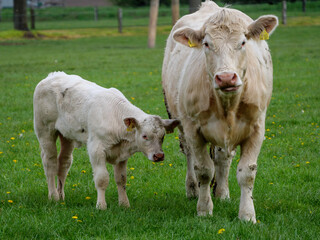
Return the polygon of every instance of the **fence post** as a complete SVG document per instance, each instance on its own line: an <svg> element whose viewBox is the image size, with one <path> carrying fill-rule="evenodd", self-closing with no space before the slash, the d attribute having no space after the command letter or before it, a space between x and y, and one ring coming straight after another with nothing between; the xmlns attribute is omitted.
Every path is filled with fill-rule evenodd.
<svg viewBox="0 0 320 240"><path fill-rule="evenodd" d="M174 25L177 21L179 18L179 0L171 0L171 4L172 16L172 25Z"/></svg>
<svg viewBox="0 0 320 240"><path fill-rule="evenodd" d="M122 19L123 15L122 12L122 8L119 8L118 11L118 15L117 13L118 19L118 32L121 33L122 33Z"/></svg>
<svg viewBox="0 0 320 240"><path fill-rule="evenodd" d="M30 8L30 13L31 25L31 29L33 29L34 31L35 27L35 11L33 7Z"/></svg>
<svg viewBox="0 0 320 240"><path fill-rule="evenodd" d="M150 11L149 24L148 41L148 47L150 48L154 48L155 46L156 36L157 20L158 14L159 0L151 0L150 3Z"/></svg>
<svg viewBox="0 0 320 240"><path fill-rule="evenodd" d="M94 20L97 21L98 21L99 16L98 15L98 8L96 5L94 8Z"/></svg>
<svg viewBox="0 0 320 240"><path fill-rule="evenodd" d="M282 21L283 25L286 25L287 21L287 13L286 15L287 9L287 5L285 0L283 1L282 2Z"/></svg>

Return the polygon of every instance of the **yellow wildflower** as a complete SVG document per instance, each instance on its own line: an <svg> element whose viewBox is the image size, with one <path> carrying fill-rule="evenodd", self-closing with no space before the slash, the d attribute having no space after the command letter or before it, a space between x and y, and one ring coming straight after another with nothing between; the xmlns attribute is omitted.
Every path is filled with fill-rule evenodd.
<svg viewBox="0 0 320 240"><path fill-rule="evenodd" d="M13 200L8 200L9 203L13 203Z"/></svg>
<svg viewBox="0 0 320 240"><path fill-rule="evenodd" d="M130 167L130 170L134 170L133 166L131 169Z"/></svg>
<svg viewBox="0 0 320 240"><path fill-rule="evenodd" d="M160 163L161 166L165 164L164 163Z"/></svg>
<svg viewBox="0 0 320 240"><path fill-rule="evenodd" d="M84 170L82 170L81 173L86 173L86 171Z"/></svg>
<svg viewBox="0 0 320 240"><path fill-rule="evenodd" d="M306 164L309 164L311 162L307 161Z"/></svg>
<svg viewBox="0 0 320 240"><path fill-rule="evenodd" d="M3 152L0 152L1 155Z"/></svg>
<svg viewBox="0 0 320 240"><path fill-rule="evenodd" d="M218 234L222 234L222 233L226 231L224 230L226 229L222 228L218 230Z"/></svg>
<svg viewBox="0 0 320 240"><path fill-rule="evenodd" d="M14 163L17 163L17 160L13 160Z"/></svg>
<svg viewBox="0 0 320 240"><path fill-rule="evenodd" d="M8 191L9 192L5 192L8 194L12 193Z"/></svg>
<svg viewBox="0 0 320 240"><path fill-rule="evenodd" d="M169 165L171 168L173 164L170 163Z"/></svg>
<svg viewBox="0 0 320 240"><path fill-rule="evenodd" d="M81 223L83 221L81 220L77 220L77 222Z"/></svg>
<svg viewBox="0 0 320 240"><path fill-rule="evenodd" d="M89 200L92 198L88 196L84 199Z"/></svg>
<svg viewBox="0 0 320 240"><path fill-rule="evenodd" d="M78 219L78 217L76 216L72 216L73 219Z"/></svg>
<svg viewBox="0 0 320 240"><path fill-rule="evenodd" d="M9 139L13 140L16 138L12 137Z"/></svg>
<svg viewBox="0 0 320 240"><path fill-rule="evenodd" d="M130 179L134 179L134 176L131 176Z"/></svg>
<svg viewBox="0 0 320 240"><path fill-rule="evenodd" d="M133 97L130 98L133 100L135 100L135 98Z"/></svg>

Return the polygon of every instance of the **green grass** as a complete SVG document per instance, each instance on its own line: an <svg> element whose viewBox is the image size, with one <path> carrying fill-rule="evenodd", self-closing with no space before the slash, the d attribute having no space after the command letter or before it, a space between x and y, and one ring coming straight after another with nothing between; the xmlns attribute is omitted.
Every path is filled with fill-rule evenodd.
<svg viewBox="0 0 320 240"><path fill-rule="evenodd" d="M161 68L166 37L168 32L167 28L159 32L156 49L147 49L146 28L138 34L115 35L65 40L4 40L0 42L0 191L0 238L5 239L317 239L319 234L320 210L320 163L319 140L320 92L318 79L320 74L320 47L318 43L320 32L319 26L297 26L293 27L279 27L269 41L274 63L274 91L266 122L267 136L259 156L258 169L254 192L255 204L258 224L240 222L237 217L239 204L240 192L236 179L236 167L238 156L234 159L230 173L230 201L214 200L213 216L202 218L196 217L196 200L186 200L184 183L186 168L185 158L179 151L177 132L167 135L163 147L167 158L162 164L153 164L141 154L136 154L128 161L128 195L131 205L130 209L118 208L116 184L113 179L112 166L107 166L110 173L110 184L106 192L108 207L106 211L95 210L96 195L90 163L85 148L75 149L74 162L67 179L65 202L54 203L47 200L47 185L41 162L39 146L33 131L32 96L36 84L50 72L60 70L70 74L77 74L102 86L118 88L136 105L145 111L166 117L161 87ZM220 228L226 229L222 234L217 234Z"/></svg>

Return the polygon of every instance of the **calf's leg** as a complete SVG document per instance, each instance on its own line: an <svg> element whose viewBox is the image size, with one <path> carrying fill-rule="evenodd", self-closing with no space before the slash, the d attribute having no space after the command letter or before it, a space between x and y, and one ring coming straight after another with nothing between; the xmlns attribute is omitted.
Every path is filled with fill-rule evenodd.
<svg viewBox="0 0 320 240"><path fill-rule="evenodd" d="M53 133L46 132L42 134L38 138L41 148L41 156L45 173L47 179L48 187L48 198L57 201L59 200L59 195L55 185L55 176L56 176L58 172L58 168L57 151L56 144L57 134Z"/></svg>
<svg viewBox="0 0 320 240"><path fill-rule="evenodd" d="M64 200L65 196L64 191L64 187L67 175L72 163L72 154L74 147L74 142L64 138L60 133L59 136L61 144L61 148L60 153L58 159L59 165L58 170L57 189L60 199Z"/></svg>
<svg viewBox="0 0 320 240"><path fill-rule="evenodd" d="M126 189L127 177L126 172L127 160L114 165L114 175L118 190L118 195L119 205L122 206L126 207L130 207L130 204L127 196Z"/></svg>
<svg viewBox="0 0 320 240"><path fill-rule="evenodd" d="M96 207L99 209L103 210L107 208L107 205L105 199L105 191L109 183L109 174L106 168L106 155L103 148L100 143L101 142L89 140L87 147L90 158L91 163L93 170L95 186L97 190L97 202Z"/></svg>

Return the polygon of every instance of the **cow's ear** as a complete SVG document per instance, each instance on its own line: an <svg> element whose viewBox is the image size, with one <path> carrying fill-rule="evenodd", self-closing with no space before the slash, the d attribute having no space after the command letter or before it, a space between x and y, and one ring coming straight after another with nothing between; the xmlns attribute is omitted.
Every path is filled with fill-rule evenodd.
<svg viewBox="0 0 320 240"><path fill-rule="evenodd" d="M127 131L131 131L135 128L139 128L139 123L135 118L131 117L130 118L126 118L123 120L125 125L126 125L127 129Z"/></svg>
<svg viewBox="0 0 320 240"><path fill-rule="evenodd" d="M173 133L175 127L179 126L180 125L180 121L175 119L164 119L166 120L162 120L165 128L166 129L166 133Z"/></svg>
<svg viewBox="0 0 320 240"><path fill-rule="evenodd" d="M248 39L252 38L257 40L258 39L264 40L268 39L268 36L271 35L278 25L278 19L276 16L272 15L265 15L260 17L248 26L248 31L246 34L247 39Z"/></svg>
<svg viewBox="0 0 320 240"><path fill-rule="evenodd" d="M190 28L186 27L187 28L181 28L175 31L173 35L174 40L186 46L191 47L201 47L202 45L202 41L204 37L204 32L202 29L198 30L194 30Z"/></svg>

